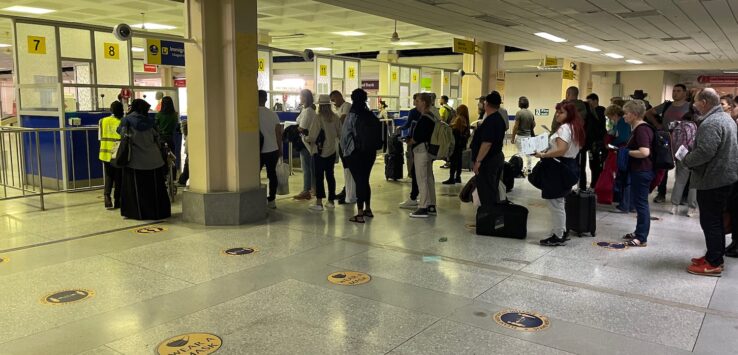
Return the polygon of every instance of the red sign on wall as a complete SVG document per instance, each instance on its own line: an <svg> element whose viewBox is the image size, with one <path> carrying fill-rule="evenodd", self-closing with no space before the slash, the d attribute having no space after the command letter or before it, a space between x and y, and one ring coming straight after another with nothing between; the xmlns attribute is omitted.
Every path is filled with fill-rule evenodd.
<svg viewBox="0 0 738 355"><path fill-rule="evenodd" d="M149 73L157 73L158 71L158 66L156 65L148 64L144 64L144 72Z"/></svg>
<svg viewBox="0 0 738 355"><path fill-rule="evenodd" d="M698 76L698 82L704 84L729 85L738 85L738 75L725 75L721 76Z"/></svg>
<svg viewBox="0 0 738 355"><path fill-rule="evenodd" d="M181 88L186 87L186 79L175 79L174 82L174 86L177 87Z"/></svg>

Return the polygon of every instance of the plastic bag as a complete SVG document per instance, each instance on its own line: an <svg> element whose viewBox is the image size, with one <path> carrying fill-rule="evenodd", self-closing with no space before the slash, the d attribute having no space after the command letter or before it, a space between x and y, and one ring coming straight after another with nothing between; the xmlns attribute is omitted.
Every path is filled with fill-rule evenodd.
<svg viewBox="0 0 738 355"><path fill-rule="evenodd" d="M286 195L290 194L289 183L289 179L290 171L289 164L285 163L280 159L280 161L277 165L276 170L278 182L277 195Z"/></svg>

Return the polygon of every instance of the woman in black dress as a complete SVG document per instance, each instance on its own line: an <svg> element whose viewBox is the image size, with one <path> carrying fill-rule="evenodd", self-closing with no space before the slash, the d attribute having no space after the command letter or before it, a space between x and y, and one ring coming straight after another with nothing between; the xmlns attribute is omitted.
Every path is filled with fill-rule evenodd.
<svg viewBox="0 0 738 355"><path fill-rule="evenodd" d="M160 147L158 134L155 128L156 121L147 115L151 106L144 100L137 99L132 102L128 115L122 119L118 131L121 135L130 134L131 156L129 164L123 169L123 185L121 205L121 216L139 220L156 220L171 217L171 208L165 184L166 168Z"/></svg>

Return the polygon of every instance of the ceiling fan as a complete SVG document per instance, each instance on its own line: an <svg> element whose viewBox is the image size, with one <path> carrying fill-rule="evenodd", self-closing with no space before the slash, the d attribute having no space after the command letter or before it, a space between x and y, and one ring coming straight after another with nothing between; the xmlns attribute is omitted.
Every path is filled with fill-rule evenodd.
<svg viewBox="0 0 738 355"><path fill-rule="evenodd" d="M397 31L397 20L394 20L394 31L390 39L391 42L394 43L399 42L403 40L407 40L422 37L427 35L427 33L424 33L412 36L405 37L401 39Z"/></svg>

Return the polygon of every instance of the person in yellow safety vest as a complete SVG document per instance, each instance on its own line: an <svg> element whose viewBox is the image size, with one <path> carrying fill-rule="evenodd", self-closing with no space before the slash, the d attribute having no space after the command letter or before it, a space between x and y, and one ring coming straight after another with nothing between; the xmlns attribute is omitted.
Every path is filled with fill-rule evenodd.
<svg viewBox="0 0 738 355"><path fill-rule="evenodd" d="M120 208L120 201L122 181L121 169L115 167L110 163L112 156L112 152L115 142L120 141L120 136L117 132L121 119L124 115L123 104L119 101L115 101L110 105L111 116L101 119L98 124L99 125L98 136L100 143L99 159L103 162L105 179L104 188L104 200L105 208L109 210L117 208ZM114 185L115 186L114 199L114 203L111 199L111 193Z"/></svg>

